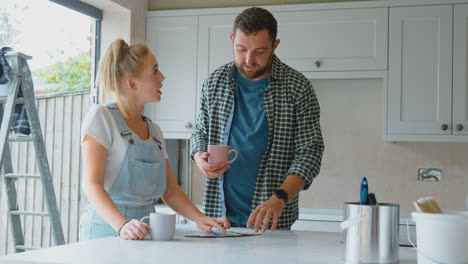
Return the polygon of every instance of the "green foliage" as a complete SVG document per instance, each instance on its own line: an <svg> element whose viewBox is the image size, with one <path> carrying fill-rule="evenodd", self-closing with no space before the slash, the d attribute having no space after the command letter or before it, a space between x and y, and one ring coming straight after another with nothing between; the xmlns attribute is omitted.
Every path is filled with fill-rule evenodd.
<svg viewBox="0 0 468 264"><path fill-rule="evenodd" d="M63 62L58 62L50 66L36 70L33 74L41 79L46 84L45 91L46 93L59 92L73 91L86 90L90 88L90 80L91 60L90 56L85 53L83 53L75 58L71 58Z"/></svg>

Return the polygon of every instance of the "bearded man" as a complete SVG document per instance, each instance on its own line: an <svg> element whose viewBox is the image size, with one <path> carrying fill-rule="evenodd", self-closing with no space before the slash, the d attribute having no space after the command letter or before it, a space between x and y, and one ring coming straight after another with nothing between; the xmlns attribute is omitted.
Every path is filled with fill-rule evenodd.
<svg viewBox="0 0 468 264"><path fill-rule="evenodd" d="M231 38L233 46L234 61L218 68L209 76L202 87L201 106L195 130L191 137L191 156L203 173L207 176L204 195L204 210L206 215L213 217L226 216L234 227L254 227L255 231L262 230L289 229L298 217L298 195L300 191L308 189L315 177L319 174L324 146L320 126L320 108L311 83L305 76L282 62L274 53L280 42L277 38L277 21L269 11L256 7L245 10L236 17ZM239 153L238 158L232 164L208 163L207 145L229 145Z"/></svg>

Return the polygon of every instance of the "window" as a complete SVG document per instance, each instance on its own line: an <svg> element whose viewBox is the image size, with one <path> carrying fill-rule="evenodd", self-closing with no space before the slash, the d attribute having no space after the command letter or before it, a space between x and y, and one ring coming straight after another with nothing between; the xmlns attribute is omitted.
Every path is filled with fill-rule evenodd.
<svg viewBox="0 0 468 264"><path fill-rule="evenodd" d="M102 17L102 11L80 1L54 0L1 0L0 5L0 47L7 46L33 57L28 63L32 73L36 94L86 90L90 89L91 79L94 75L95 64L98 59L100 24Z"/></svg>

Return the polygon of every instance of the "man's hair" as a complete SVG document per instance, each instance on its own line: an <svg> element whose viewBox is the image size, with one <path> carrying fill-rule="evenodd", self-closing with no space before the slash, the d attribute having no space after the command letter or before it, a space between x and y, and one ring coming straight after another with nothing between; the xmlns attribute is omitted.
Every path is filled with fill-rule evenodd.
<svg viewBox="0 0 468 264"><path fill-rule="evenodd" d="M277 31L277 22L273 15L268 11L262 8L257 7L253 7L245 10L237 16L235 20L233 29L233 33L236 34L237 29L239 29L248 36L256 33L265 29L267 29L272 40L272 41L276 41Z"/></svg>

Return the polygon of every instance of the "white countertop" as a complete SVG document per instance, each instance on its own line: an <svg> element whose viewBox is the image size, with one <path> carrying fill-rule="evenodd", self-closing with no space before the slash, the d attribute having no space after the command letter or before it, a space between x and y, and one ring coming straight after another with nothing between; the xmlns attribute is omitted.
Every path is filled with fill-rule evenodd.
<svg viewBox="0 0 468 264"><path fill-rule="evenodd" d="M284 231L266 232L259 236L243 237L208 238L188 238L183 235L196 233L198 228L188 225L178 225L174 241L131 241L113 237L76 243L33 251L0 257L0 263L85 263L89 264L96 263L102 264L107 263L204 263L224 264L255 263L283 264L288 263L344 263L344 247L341 233L301 231ZM400 264L416 263L416 251L410 248L400 247ZM233 228L234 231L254 232L252 230L240 228Z"/></svg>

